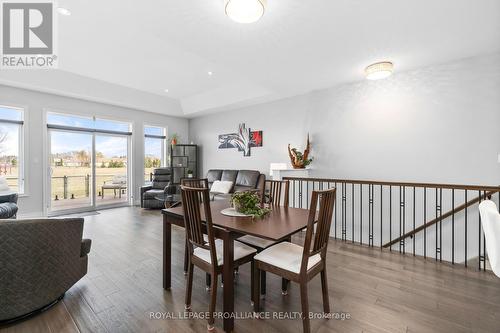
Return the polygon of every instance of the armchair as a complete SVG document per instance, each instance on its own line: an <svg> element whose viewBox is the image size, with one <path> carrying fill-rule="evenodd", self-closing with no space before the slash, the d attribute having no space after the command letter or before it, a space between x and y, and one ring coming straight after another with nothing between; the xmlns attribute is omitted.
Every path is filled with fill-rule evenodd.
<svg viewBox="0 0 500 333"><path fill-rule="evenodd" d="M176 192L176 187L171 185L170 183L172 175L172 170L168 167L164 168L160 168L154 169L152 181L151 185L142 186L140 191L141 195L141 208L150 208L157 209L164 208L164 202L158 200L155 198L164 194L172 194Z"/></svg>
<svg viewBox="0 0 500 333"><path fill-rule="evenodd" d="M0 284L0 327L43 311L58 302L71 287L87 273L88 256L91 246L91 241L87 239L82 240L84 220L80 217L70 219L42 219L8 220L0 221Z"/></svg>
<svg viewBox="0 0 500 333"><path fill-rule="evenodd" d="M0 192L0 219L5 219L16 218L16 216L18 209L17 203L18 199L18 197L17 193L11 193L1 194Z"/></svg>

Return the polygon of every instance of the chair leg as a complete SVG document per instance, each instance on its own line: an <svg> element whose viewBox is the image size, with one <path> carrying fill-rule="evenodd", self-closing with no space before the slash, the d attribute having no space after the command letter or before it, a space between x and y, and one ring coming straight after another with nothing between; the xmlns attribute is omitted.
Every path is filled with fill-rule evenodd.
<svg viewBox="0 0 500 333"><path fill-rule="evenodd" d="M209 291L211 290L211 275L210 273L206 273L206 290Z"/></svg>
<svg viewBox="0 0 500 333"><path fill-rule="evenodd" d="M250 290L251 301L252 307L254 302L254 298L255 280L254 273L255 267L255 263L252 259L251 264L251 273L250 271L251 279L251 292Z"/></svg>
<svg viewBox="0 0 500 333"><path fill-rule="evenodd" d="M185 306L186 311L191 309L191 297L192 293L193 275L194 265L190 263L188 269L188 275L186 291Z"/></svg>
<svg viewBox="0 0 500 333"><path fill-rule="evenodd" d="M327 277L326 266L321 273L322 294L323 300L324 313L330 313L330 306L329 302L328 289Z"/></svg>
<svg viewBox="0 0 500 333"><path fill-rule="evenodd" d="M253 281L253 288L252 292L253 294L254 312L259 313L260 311L260 276L261 272L252 261L253 271L252 269Z"/></svg>
<svg viewBox="0 0 500 333"><path fill-rule="evenodd" d="M189 251L188 242L186 238L185 244L185 248L184 263L184 275L186 275L188 270L189 258Z"/></svg>
<svg viewBox="0 0 500 333"><path fill-rule="evenodd" d="M209 312L208 327L207 327L210 331L214 329L214 323L215 321L214 316L216 304L217 292L217 288L218 278L216 273L212 271L211 282L211 292L210 299Z"/></svg>
<svg viewBox="0 0 500 333"><path fill-rule="evenodd" d="M284 278L282 278L282 295L284 296L288 295L288 290L289 280L288 280Z"/></svg>
<svg viewBox="0 0 500 333"><path fill-rule="evenodd" d="M309 307L308 301L307 282L301 282L300 284L301 298L302 311L303 331L305 333L309 333L310 331Z"/></svg>
<svg viewBox="0 0 500 333"><path fill-rule="evenodd" d="M260 285L261 295L265 295L266 293L266 273L265 271L261 271L260 274Z"/></svg>

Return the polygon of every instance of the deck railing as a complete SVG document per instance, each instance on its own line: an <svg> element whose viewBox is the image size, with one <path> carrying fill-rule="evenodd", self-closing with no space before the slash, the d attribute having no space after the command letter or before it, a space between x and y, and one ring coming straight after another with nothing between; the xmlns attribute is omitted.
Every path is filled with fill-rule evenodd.
<svg viewBox="0 0 500 333"><path fill-rule="evenodd" d="M344 241L413 255L467 266L472 259L478 259L478 268L484 270L486 266L486 256L485 241L478 209L479 202L488 198L495 201L500 208L500 186L489 186L375 181L317 178L284 177L290 181L290 207L308 208L312 191L337 187L337 202L335 208L331 236Z"/></svg>

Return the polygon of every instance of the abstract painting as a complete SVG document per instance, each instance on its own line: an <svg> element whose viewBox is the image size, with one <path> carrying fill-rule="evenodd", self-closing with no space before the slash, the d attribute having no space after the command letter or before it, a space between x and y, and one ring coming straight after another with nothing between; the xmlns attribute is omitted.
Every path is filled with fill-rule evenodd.
<svg viewBox="0 0 500 333"><path fill-rule="evenodd" d="M250 148L255 147L262 147L263 143L263 135L262 131L253 131L248 128L248 130L243 122L239 127L238 133L223 134L219 135L218 142L219 140L219 149L235 148L243 152L244 156L250 156Z"/></svg>

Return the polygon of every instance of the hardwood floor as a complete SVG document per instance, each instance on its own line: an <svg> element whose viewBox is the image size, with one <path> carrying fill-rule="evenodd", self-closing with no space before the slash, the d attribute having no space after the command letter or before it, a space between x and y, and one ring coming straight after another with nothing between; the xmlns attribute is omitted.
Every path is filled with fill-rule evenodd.
<svg viewBox="0 0 500 333"><path fill-rule="evenodd" d="M332 313L348 313L351 319L312 319L311 326L312 332L498 332L500 325L500 280L490 272L478 272L419 258L351 245L331 239L327 258L329 295ZM68 292L63 301L48 311L34 318L2 330L3 332L205 332L207 321L198 319L150 319L150 313L184 312L185 277L182 272L184 253L184 230L173 227L173 258L172 291L162 290L162 220L159 212L128 207L102 211L100 215L86 217L84 235L93 240L89 263L89 273ZM268 274L267 297L261 304L265 312L289 311L288 316L300 311L299 286L291 283L288 296L281 296L281 281L279 277ZM235 332L302 332L301 319L291 320L236 319ZM235 308L240 316L252 312L250 301L250 264L241 267L237 278ZM209 295L205 290L205 273L196 269L193 286L192 307L194 312L204 312L208 310ZM322 307L320 276L309 282L309 295L310 311L321 315ZM219 287L216 311L222 311L222 291ZM222 332L222 319L216 319L216 330ZM293 238L295 242L301 243L303 234Z"/></svg>

